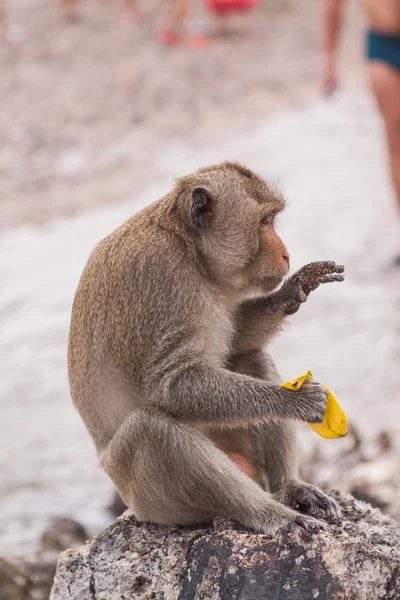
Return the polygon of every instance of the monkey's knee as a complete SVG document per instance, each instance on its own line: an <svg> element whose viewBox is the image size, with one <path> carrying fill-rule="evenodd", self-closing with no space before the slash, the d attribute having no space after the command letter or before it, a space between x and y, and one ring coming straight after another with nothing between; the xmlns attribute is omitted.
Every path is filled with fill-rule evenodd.
<svg viewBox="0 0 400 600"><path fill-rule="evenodd" d="M247 514L256 514L267 498L259 486L248 477L219 449L209 439L193 428L177 421L161 411L150 409L141 409L130 413L108 446L102 458L103 467L112 479L123 500L139 519L165 524L192 524L210 521L217 516L230 516L243 522Z"/></svg>
<svg viewBox="0 0 400 600"><path fill-rule="evenodd" d="M162 478L167 476L168 470L165 462L169 453L169 442L174 426L173 418L156 409L147 408L135 410L126 417L101 457L101 464L114 483L121 497L127 505L139 519L164 522L152 512L152 507L159 506L162 501L163 492L162 488L165 483Z"/></svg>
<svg viewBox="0 0 400 600"><path fill-rule="evenodd" d="M212 488L211 483L213 468L210 448L215 448L212 443L194 429L178 422L162 411L155 409L139 409L131 413L125 420L108 446L102 458L103 467L113 481L121 497L138 519L167 524L187 524L212 520L218 514ZM212 483L218 489L217 482Z"/></svg>

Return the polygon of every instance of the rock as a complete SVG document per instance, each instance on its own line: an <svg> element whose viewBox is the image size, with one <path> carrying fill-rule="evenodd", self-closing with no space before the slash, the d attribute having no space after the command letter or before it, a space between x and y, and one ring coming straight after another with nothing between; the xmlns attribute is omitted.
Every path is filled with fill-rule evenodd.
<svg viewBox="0 0 400 600"><path fill-rule="evenodd" d="M379 511L347 494L332 492L342 506L344 515L342 527L332 525L307 543L294 538L281 543L267 536L247 531L224 519L215 519L213 526L193 529L138 523L129 510L90 543L77 550L64 552L60 557L50 600L232 600L400 600L400 528L396 522Z"/></svg>
<svg viewBox="0 0 400 600"><path fill-rule="evenodd" d="M66 518L54 518L42 534L40 550L37 558L31 560L5 556L0 556L0 600L48 600L56 568L58 557L61 551L67 548L76 548L84 543L88 539L88 535L84 528L76 521Z"/></svg>
<svg viewBox="0 0 400 600"><path fill-rule="evenodd" d="M56 553L58 558L59 553L65 549L76 548L82 545L89 539L89 535L83 526L73 519L59 517L51 520L48 526L41 536L40 547L40 551L42 555L45 553Z"/></svg>
<svg viewBox="0 0 400 600"><path fill-rule="evenodd" d="M349 435L337 445L321 444L321 440L313 436L313 432L303 432L308 436L306 446L300 454L301 474L302 480L311 481L323 488L339 487L343 491L350 493L356 498L367 502L378 508L395 519L400 521L400 449L395 447L391 434L387 431L383 431L373 437L368 436L362 437L354 426L349 426Z"/></svg>
<svg viewBox="0 0 400 600"><path fill-rule="evenodd" d="M48 600L56 567L56 561L47 562L43 561L30 561L12 557L0 556L0 600Z"/></svg>

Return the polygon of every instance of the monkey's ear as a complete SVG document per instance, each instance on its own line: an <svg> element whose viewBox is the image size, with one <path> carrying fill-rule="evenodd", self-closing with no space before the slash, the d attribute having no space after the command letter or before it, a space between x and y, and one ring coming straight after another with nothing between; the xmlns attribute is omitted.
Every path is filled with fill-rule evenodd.
<svg viewBox="0 0 400 600"><path fill-rule="evenodd" d="M200 228L204 228L211 222L213 214L212 198L208 191L201 187L196 187L192 193L192 201L191 214L192 220L195 226Z"/></svg>

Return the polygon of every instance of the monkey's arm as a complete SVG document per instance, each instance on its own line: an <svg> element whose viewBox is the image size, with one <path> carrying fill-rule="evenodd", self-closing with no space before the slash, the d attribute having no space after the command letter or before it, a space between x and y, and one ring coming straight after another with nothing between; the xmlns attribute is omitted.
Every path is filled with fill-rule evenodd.
<svg viewBox="0 0 400 600"><path fill-rule="evenodd" d="M236 333L234 345L235 354L261 348L272 338L277 334L285 317L298 311L301 304L307 300L309 294L321 284L336 281L344 281L344 267L330 261L321 261L308 264L303 267L288 279L278 291L267 297L247 301L242 304L236 318Z"/></svg>
<svg viewBox="0 0 400 600"><path fill-rule="evenodd" d="M314 423L323 421L328 393L320 384L307 380L300 389L295 391L248 376L232 372L223 368L214 368L210 366L197 365L195 366L182 368L177 367L164 377L162 386L150 397L150 404L164 410L178 419L186 421L223 424L228 427L249 422L255 422L271 417L295 419Z"/></svg>

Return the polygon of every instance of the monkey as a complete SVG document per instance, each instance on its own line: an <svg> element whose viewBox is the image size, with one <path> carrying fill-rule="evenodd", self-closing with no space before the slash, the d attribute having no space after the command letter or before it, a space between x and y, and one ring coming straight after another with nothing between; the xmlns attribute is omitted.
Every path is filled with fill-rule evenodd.
<svg viewBox="0 0 400 600"><path fill-rule="evenodd" d="M156 32L156 38L161 44L169 46L174 46L180 43L184 28L188 17L189 9L188 0L168 0L167 11L165 17L165 26Z"/></svg>
<svg viewBox="0 0 400 600"><path fill-rule="evenodd" d="M320 383L308 380L297 392L283 387L274 361L266 348L280 331L287 316L294 314L320 284L344 280L344 267L329 261L310 263L289 277L290 255L275 229L275 218L284 209L284 198L260 176L237 162L223 162L178 179L173 190L129 219L95 247L83 272L73 302L68 351L68 370L72 400L94 441L101 464L123 500L138 520L172 525L193 525L210 522L217 516L231 518L250 530L279 537L293 535L307 539L325 527L324 522L340 522L339 504L320 489L299 479L296 466L295 421L322 423L328 394Z"/></svg>
<svg viewBox="0 0 400 600"><path fill-rule="evenodd" d="M189 22L194 20L191 17L190 0L168 0L165 14L163 19L164 23L162 27L155 32L155 39L161 44L167 46L176 46L182 44L193 49L200 50L207 48L211 41L209 36L205 33L199 30L199 22L196 27L197 31L194 31Z"/></svg>

